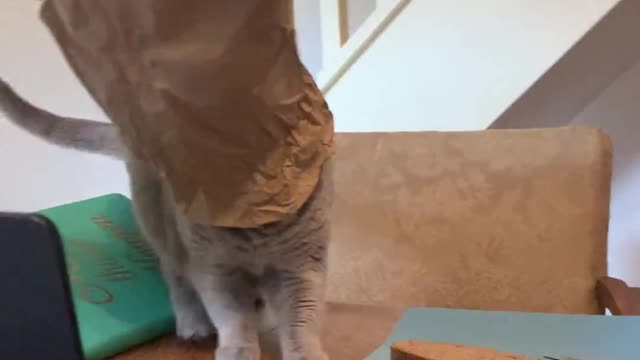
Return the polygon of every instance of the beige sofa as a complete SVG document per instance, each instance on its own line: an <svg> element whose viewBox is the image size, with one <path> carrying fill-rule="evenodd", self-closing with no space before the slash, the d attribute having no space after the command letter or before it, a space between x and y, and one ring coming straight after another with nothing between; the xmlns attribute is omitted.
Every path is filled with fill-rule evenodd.
<svg viewBox="0 0 640 360"><path fill-rule="evenodd" d="M412 306L599 314L608 306L615 312L639 313L640 302L624 296L634 292L619 281L607 278L607 241L612 151L608 137L598 130L572 127L555 129L505 130L453 133L424 132L418 133L366 133L337 135L335 224L331 256L328 295L331 302L378 305L383 307L332 305L329 312L326 341L333 360L360 360L385 338L402 308ZM180 346L170 337L121 355L120 359L211 359L211 346ZM601 289L598 297L595 286L600 279Z"/></svg>
<svg viewBox="0 0 640 360"><path fill-rule="evenodd" d="M597 130L582 128L561 128L542 130L508 130L450 133L341 134L338 138L338 153L335 174L336 184L335 227L330 280L330 298L342 302L574 313L602 313L594 292L596 281L607 274L607 238L611 169L611 146L607 136Z"/></svg>

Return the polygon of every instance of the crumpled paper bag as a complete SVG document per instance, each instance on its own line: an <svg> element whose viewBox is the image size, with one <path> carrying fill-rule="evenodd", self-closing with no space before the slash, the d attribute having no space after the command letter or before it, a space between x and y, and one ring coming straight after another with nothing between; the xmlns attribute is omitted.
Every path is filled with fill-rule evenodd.
<svg viewBox="0 0 640 360"><path fill-rule="evenodd" d="M231 227L254 227L278 221L292 214L304 204L316 186L324 163L333 153L333 117L312 77L301 62L296 48L292 0L47 0L41 10L41 18L49 29L76 75L119 130L125 142L134 155L153 163L159 174L167 179L181 208L193 221L204 224Z"/></svg>

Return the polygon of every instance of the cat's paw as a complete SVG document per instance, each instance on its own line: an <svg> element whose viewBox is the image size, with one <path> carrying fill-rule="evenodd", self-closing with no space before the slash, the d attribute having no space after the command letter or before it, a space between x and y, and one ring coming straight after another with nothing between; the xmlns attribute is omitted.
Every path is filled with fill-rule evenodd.
<svg viewBox="0 0 640 360"><path fill-rule="evenodd" d="M302 360L330 360L330 359L326 353L308 353L304 354L300 353L301 354L295 354L285 358L289 359Z"/></svg>
<svg viewBox="0 0 640 360"><path fill-rule="evenodd" d="M312 341L302 345L303 346L296 347L296 350L282 357L286 359L305 360L331 360L327 354L320 343L316 341Z"/></svg>
<svg viewBox="0 0 640 360"><path fill-rule="evenodd" d="M296 355L293 357L291 357L291 359L302 360L330 360L327 354L323 352L319 352L321 353L303 354Z"/></svg>
<svg viewBox="0 0 640 360"><path fill-rule="evenodd" d="M199 341L216 335L216 329L211 323L208 318L198 318L190 314L186 314L180 315L176 314L176 333L177 337L184 341Z"/></svg>
<svg viewBox="0 0 640 360"><path fill-rule="evenodd" d="M215 360L260 360L260 350L259 346L255 345L248 345L246 346L228 346L218 347L215 354Z"/></svg>

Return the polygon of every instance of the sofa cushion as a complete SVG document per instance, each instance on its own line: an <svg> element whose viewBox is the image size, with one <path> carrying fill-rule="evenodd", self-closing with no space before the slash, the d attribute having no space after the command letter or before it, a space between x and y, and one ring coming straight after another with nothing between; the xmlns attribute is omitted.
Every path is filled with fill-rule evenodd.
<svg viewBox="0 0 640 360"><path fill-rule="evenodd" d="M334 226L330 260L328 295L330 300L359 303L497 310L505 310L595 314L603 311L597 303L594 290L597 278L607 274L607 239L611 170L611 147L608 137L598 130L579 127L565 127L556 129L496 130L462 132L364 133L339 133L336 138Z"/></svg>

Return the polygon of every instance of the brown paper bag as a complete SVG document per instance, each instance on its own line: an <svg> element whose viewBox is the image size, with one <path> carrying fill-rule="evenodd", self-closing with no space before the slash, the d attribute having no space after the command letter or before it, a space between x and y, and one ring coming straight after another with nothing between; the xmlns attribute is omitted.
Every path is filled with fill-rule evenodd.
<svg viewBox="0 0 640 360"><path fill-rule="evenodd" d="M298 210L309 197L319 178L321 167L333 153L333 117L314 81L301 62L296 49L291 0L46 0L40 14L77 76L120 131L126 144L135 155L152 163L171 185L179 204L193 221L217 226L252 227L280 220Z"/></svg>

